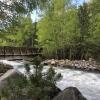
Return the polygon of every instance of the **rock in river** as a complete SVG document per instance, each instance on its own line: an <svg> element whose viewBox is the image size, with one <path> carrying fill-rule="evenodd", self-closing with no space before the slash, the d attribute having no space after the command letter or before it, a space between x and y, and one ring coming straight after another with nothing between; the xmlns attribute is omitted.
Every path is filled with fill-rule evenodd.
<svg viewBox="0 0 100 100"><path fill-rule="evenodd" d="M77 88L73 87L68 87L70 88L67 88L63 91L58 94L58 96L57 96L52 100L87 100L80 92Z"/></svg>

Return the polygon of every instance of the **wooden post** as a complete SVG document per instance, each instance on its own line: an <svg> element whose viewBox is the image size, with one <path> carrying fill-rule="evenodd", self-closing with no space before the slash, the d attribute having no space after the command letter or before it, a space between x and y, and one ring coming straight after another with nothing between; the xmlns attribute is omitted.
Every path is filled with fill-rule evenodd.
<svg viewBox="0 0 100 100"><path fill-rule="evenodd" d="M4 60L5 58L5 45L4 47Z"/></svg>

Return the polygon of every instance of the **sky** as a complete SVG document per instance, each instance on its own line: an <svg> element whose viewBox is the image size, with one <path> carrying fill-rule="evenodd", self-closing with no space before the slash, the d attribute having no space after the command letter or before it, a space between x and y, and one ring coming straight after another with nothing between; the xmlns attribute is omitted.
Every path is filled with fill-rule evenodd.
<svg viewBox="0 0 100 100"><path fill-rule="evenodd" d="M33 11L32 15L31 13L31 17L33 21L33 22L38 21L40 18L37 16L36 11ZM77 1L77 3L78 6L81 5L85 2L89 2L91 0L73 0L73 3L76 3L75 1Z"/></svg>

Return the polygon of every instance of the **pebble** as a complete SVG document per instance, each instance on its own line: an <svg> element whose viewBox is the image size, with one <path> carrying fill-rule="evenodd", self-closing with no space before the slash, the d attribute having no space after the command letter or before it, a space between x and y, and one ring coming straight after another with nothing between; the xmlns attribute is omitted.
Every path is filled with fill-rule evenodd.
<svg viewBox="0 0 100 100"><path fill-rule="evenodd" d="M61 66L70 66L74 68L75 67L76 68L85 69L89 70L89 69L93 70L96 69L100 70L100 64L97 64L97 62L91 58L87 61L88 60L74 60L72 61L67 59L65 60L54 60L56 59L46 60L41 63L44 64L50 65Z"/></svg>

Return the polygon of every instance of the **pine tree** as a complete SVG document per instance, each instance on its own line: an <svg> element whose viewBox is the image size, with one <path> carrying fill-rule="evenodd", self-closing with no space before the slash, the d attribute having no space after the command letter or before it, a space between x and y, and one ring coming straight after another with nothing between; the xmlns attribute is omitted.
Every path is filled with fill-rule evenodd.
<svg viewBox="0 0 100 100"><path fill-rule="evenodd" d="M79 20L80 34L80 38L81 40L79 41L84 41L87 36L88 38L89 34L89 23L90 25L89 20L89 11L88 6L85 2L83 5L79 7L78 14Z"/></svg>
<svg viewBox="0 0 100 100"><path fill-rule="evenodd" d="M86 44L87 46L86 41L90 34L89 30L90 26L90 24L89 20L90 22L89 17L89 11L88 6L85 2L83 5L79 7L78 12L79 25L80 31L80 39L79 44L80 48L79 46L80 52L80 56L79 54L80 58L80 59L84 59L85 58L85 54L87 50L85 49L87 49L86 46Z"/></svg>

